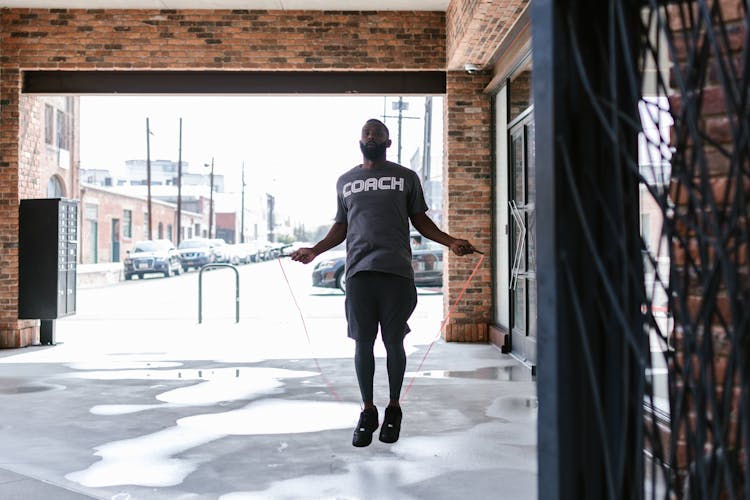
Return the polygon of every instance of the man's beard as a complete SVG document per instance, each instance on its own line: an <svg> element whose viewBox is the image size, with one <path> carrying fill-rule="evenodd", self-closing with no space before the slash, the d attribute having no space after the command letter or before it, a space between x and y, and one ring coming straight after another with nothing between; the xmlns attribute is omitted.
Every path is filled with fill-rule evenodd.
<svg viewBox="0 0 750 500"><path fill-rule="evenodd" d="M361 151L364 157L369 160L374 161L384 159L386 155L387 143L385 142L379 144L373 141L371 141L365 144L360 141L359 143Z"/></svg>

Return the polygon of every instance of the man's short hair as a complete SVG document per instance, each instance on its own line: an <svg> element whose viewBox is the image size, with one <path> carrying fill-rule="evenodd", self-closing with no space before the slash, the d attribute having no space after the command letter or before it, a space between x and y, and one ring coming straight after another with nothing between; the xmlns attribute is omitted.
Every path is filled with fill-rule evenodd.
<svg viewBox="0 0 750 500"><path fill-rule="evenodd" d="M385 129L387 137L390 137L390 135L388 127L381 121L377 119L371 118L366 121L365 126L370 125L377 125L382 127Z"/></svg>

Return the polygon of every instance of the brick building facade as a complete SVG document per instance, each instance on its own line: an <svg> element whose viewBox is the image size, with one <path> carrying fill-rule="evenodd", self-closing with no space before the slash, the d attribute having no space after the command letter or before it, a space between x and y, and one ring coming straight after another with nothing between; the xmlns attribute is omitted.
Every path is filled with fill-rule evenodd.
<svg viewBox="0 0 750 500"><path fill-rule="evenodd" d="M36 193L36 197L56 197L77 198L79 181L77 169L79 161L78 143L75 139L78 135L80 110L78 98L66 96L24 96L20 110L23 129L19 131L19 152L23 160L22 165L27 170L19 171L19 182L26 184L25 189Z"/></svg>
<svg viewBox="0 0 750 500"><path fill-rule="evenodd" d="M116 193L105 188L83 184L80 193L80 241L79 245L80 263L87 264L102 262L120 262L136 241L149 239L148 230L148 199ZM167 239L177 244L177 212L175 204L152 200L151 209L152 239ZM194 229L207 227L207 215L183 210L181 225L192 235Z"/></svg>

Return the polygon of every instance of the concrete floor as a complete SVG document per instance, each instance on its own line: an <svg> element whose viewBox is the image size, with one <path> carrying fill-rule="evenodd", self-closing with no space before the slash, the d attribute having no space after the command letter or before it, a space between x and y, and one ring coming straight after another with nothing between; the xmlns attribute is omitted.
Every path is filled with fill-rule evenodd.
<svg viewBox="0 0 750 500"><path fill-rule="evenodd" d="M442 311L442 297L420 297L420 307L411 324L402 434L397 444L387 445L375 439L369 448L352 447L351 435L359 413L359 394L353 372L351 341L345 338L343 319L321 319L326 325L310 325L311 339L306 343L292 317L280 322L243 320L239 326L229 321L200 325L189 319L98 321L88 316L57 321L57 345L0 351L0 498L5 499L293 499L536 499L536 395L529 371L493 346L436 342L425 359ZM377 349L376 402L382 411L388 394L382 349ZM325 340L316 331L329 331Z"/></svg>

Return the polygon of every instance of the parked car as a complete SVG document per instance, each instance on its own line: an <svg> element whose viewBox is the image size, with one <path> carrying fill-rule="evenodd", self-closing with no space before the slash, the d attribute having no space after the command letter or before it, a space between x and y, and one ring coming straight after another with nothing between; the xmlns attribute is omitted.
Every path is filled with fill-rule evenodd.
<svg viewBox="0 0 750 500"><path fill-rule="evenodd" d="M312 274L312 283L314 287L331 288L338 288L345 292L345 263L346 255L345 251L329 251L322 255L322 260L315 265Z"/></svg>
<svg viewBox="0 0 750 500"><path fill-rule="evenodd" d="M226 251L228 258L228 263L234 265L238 265L242 263L246 263L246 252L244 248L239 244L227 244L224 248Z"/></svg>
<svg viewBox="0 0 750 500"><path fill-rule="evenodd" d="M210 241L205 238L191 238L180 242L178 249L180 256L182 269L187 271L191 268L199 268L207 264L214 262L214 255L212 250Z"/></svg>
<svg viewBox="0 0 750 500"><path fill-rule="evenodd" d="M215 262L220 263L230 263L230 250L227 245L224 239L217 238L213 238L208 240L214 255Z"/></svg>
<svg viewBox="0 0 750 500"><path fill-rule="evenodd" d="M126 252L126 257L123 262L125 279L130 280L136 275L141 279L147 274L151 274L158 273L168 277L174 274L180 274L182 270L180 254L170 240L147 240L136 242L132 249Z"/></svg>
<svg viewBox="0 0 750 500"><path fill-rule="evenodd" d="M443 246L437 243L428 240L423 243L421 235L412 235L412 265L416 286L442 286L443 268ZM344 250L326 252L321 257L321 261L315 265L312 274L313 287L338 288L345 292L345 263L346 255Z"/></svg>
<svg viewBox="0 0 750 500"><path fill-rule="evenodd" d="M283 257L289 257L293 253L300 248L305 247L312 247L316 243L308 242L295 241L295 242L284 245L280 247L278 256Z"/></svg>
<svg viewBox="0 0 750 500"><path fill-rule="evenodd" d="M260 255L260 250L259 245L255 242L248 242L244 243L237 244L238 250L241 256L241 262L244 263L258 262L261 260Z"/></svg>

